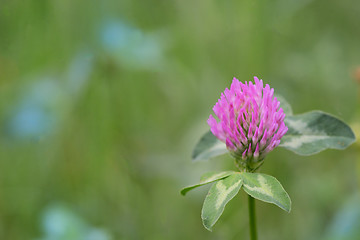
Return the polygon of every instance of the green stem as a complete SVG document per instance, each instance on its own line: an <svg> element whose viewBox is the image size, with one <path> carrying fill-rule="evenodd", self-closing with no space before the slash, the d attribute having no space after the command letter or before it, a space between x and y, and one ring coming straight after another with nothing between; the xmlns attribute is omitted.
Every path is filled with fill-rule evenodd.
<svg viewBox="0 0 360 240"><path fill-rule="evenodd" d="M248 194L248 198L249 216L250 234L250 240L257 240L256 222L255 209L255 199L249 195Z"/></svg>

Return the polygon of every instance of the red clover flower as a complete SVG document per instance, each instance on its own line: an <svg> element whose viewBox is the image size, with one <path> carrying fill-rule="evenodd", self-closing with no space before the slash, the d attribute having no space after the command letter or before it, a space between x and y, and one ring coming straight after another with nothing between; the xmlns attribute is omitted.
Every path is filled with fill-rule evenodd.
<svg viewBox="0 0 360 240"><path fill-rule="evenodd" d="M284 122L285 114L282 108L280 108L280 103L274 95L274 89L267 84L263 88L263 81L254 76L255 84L250 81L244 84L234 77L230 90L227 87L213 108L214 113L218 117L219 122L211 115L209 116L208 123L211 128L211 132L221 141L225 143L227 148L235 159L239 167L252 172L256 170L263 162L264 157L271 151L280 144L280 139L284 136L288 129Z"/></svg>

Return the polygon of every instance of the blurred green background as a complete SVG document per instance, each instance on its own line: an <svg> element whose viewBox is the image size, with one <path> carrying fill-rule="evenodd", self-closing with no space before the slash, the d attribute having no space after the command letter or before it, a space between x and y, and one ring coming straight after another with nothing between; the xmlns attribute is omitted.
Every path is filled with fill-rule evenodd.
<svg viewBox="0 0 360 240"><path fill-rule="evenodd" d="M106 1L34 0L27 1L2 0L0 6L0 239L96 240L117 239L248 239L247 199L243 192L229 203L212 234L202 227L200 212L208 186L182 197L179 193L181 187L198 181L201 174L211 170L234 169L231 157L226 156L206 162L191 163L191 152L194 145L208 128L206 121L221 92L229 86L234 76L243 81L251 80L254 75L261 78L292 104L295 114L320 109L338 116L360 131L360 70L356 70L360 65L360 6L358 1L314 0L237 1L205 0L196 1L168 0L141 1L137 0ZM301 157L282 149L277 149L269 155L261 171L277 177L292 198L292 212L288 214L273 205L257 202L258 239L360 239L360 199L359 195L360 147L358 142L345 151L328 150L312 157Z"/></svg>

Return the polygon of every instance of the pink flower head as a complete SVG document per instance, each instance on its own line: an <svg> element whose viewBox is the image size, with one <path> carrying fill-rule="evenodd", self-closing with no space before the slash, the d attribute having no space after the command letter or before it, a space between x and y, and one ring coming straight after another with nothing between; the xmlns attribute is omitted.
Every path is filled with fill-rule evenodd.
<svg viewBox="0 0 360 240"><path fill-rule="evenodd" d="M245 160L246 167L253 169L254 164L262 161L267 153L271 151L280 144L280 139L284 136L288 129L284 123L285 114L280 106L280 103L274 95L274 89L267 84L263 88L263 81L254 76L255 84L250 81L244 84L234 77L230 90L227 87L213 108L214 113L218 117L219 122L211 115L209 116L208 123L211 128L211 132L220 140L226 144L227 148L237 160Z"/></svg>

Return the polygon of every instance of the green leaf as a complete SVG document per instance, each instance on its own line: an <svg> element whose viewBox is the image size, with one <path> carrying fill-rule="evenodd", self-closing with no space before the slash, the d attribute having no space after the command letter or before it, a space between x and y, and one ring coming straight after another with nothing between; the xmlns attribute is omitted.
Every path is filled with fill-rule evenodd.
<svg viewBox="0 0 360 240"><path fill-rule="evenodd" d="M224 179L217 181L210 189L206 197L203 205L201 217L202 217L203 224L206 229L210 231L213 226L217 221L223 212L226 205L238 192L242 185L242 179L239 173L236 173Z"/></svg>
<svg viewBox="0 0 360 240"><path fill-rule="evenodd" d="M213 135L211 131L208 131L199 141L196 145L193 152L192 157L193 161L201 160L205 160L227 153L228 151L225 144L219 140Z"/></svg>
<svg viewBox="0 0 360 240"><path fill-rule="evenodd" d="M276 94L275 93L275 97L276 97L279 102L280 100L280 106L283 110L286 115L286 116L290 116L294 114L293 113L291 106L282 95Z"/></svg>
<svg viewBox="0 0 360 240"><path fill-rule="evenodd" d="M319 111L312 111L299 115L289 116L285 118L285 124L289 129L285 136L282 138L280 146L292 151L300 155L312 155L328 148L337 149L344 149L355 141L355 136L352 130L347 124L335 117L326 113Z"/></svg>
<svg viewBox="0 0 360 240"><path fill-rule="evenodd" d="M207 184L224 178L227 177L232 174L236 172L232 171L224 171L222 172L209 172L203 175L201 178L199 183L194 185L188 186L182 189L180 193L183 195L184 195L189 191L193 189Z"/></svg>
<svg viewBox="0 0 360 240"><path fill-rule="evenodd" d="M265 174L255 173L242 172L241 175L243 182L243 187L244 191L253 197L259 200L277 205L279 207L288 212L290 212L291 208L291 201L289 196L280 183L277 179L271 176Z"/></svg>

